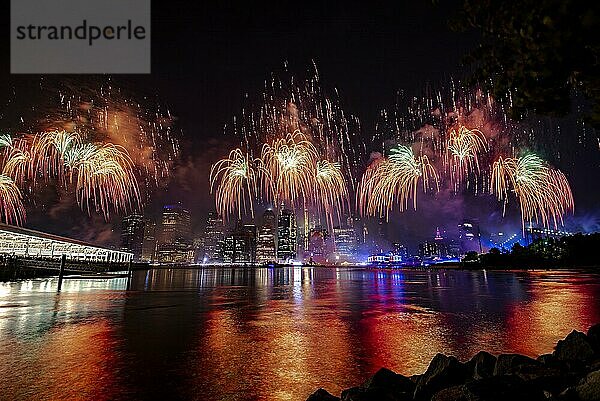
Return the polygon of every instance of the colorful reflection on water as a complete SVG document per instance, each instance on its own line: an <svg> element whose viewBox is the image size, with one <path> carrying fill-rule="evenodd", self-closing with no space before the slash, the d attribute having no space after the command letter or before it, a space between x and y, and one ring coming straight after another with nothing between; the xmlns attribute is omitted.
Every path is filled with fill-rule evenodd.
<svg viewBox="0 0 600 401"><path fill-rule="evenodd" d="M62 293L56 294L56 279L0 283L0 399L73 400L128 400L132 399L207 400L303 400L320 386L334 393L359 383L383 365L406 375L421 373L437 351L467 359L483 348L493 353L516 352L534 356L551 351L554 343L574 329L585 330L600 319L600 275L571 271L506 272L417 270L380 271L356 269L297 268L275 269L189 269L136 272L128 291L126 280L65 281Z"/></svg>

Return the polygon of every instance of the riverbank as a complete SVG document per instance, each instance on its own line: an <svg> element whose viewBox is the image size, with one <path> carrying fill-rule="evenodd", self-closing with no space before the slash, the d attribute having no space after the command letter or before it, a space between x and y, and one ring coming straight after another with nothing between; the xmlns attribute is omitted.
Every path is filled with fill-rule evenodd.
<svg viewBox="0 0 600 401"><path fill-rule="evenodd" d="M553 353L542 355L535 359L520 354L505 354L494 356L482 350L468 361L462 362L451 356L437 354L423 374L407 377L383 368L361 385L343 390L338 398L321 388L308 397L307 401L466 401L476 400L485 401L517 400L600 401L600 324L596 324L585 333L574 331L557 343Z"/></svg>

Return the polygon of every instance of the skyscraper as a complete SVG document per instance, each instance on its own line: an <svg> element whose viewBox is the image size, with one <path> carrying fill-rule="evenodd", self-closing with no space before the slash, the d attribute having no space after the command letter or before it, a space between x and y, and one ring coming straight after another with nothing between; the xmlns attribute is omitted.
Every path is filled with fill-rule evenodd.
<svg viewBox="0 0 600 401"><path fill-rule="evenodd" d="M314 263L324 263L329 253L329 249L327 249L327 243L329 234L325 228L318 226L310 230L309 253L309 262Z"/></svg>
<svg viewBox="0 0 600 401"><path fill-rule="evenodd" d="M257 238L257 227L253 224L245 224L239 228L236 237L236 250L234 260L237 263L254 263L256 260Z"/></svg>
<svg viewBox="0 0 600 401"><path fill-rule="evenodd" d="M283 209L280 214L278 221L277 250L277 258L283 261L295 259L297 254L297 233L295 216L293 211L288 209Z"/></svg>
<svg viewBox="0 0 600 401"><path fill-rule="evenodd" d="M483 250L481 248L480 231L478 222L475 220L463 220L458 226L459 236L459 240L463 253L470 251L475 251L480 252Z"/></svg>
<svg viewBox="0 0 600 401"><path fill-rule="evenodd" d="M263 215L262 224L258 230L256 261L259 263L268 263L276 260L276 217L274 211L268 208Z"/></svg>
<svg viewBox="0 0 600 401"><path fill-rule="evenodd" d="M211 211L208 215L204 236L203 251L203 259L205 263L223 262L224 242L224 228L221 216L216 211Z"/></svg>
<svg viewBox="0 0 600 401"><path fill-rule="evenodd" d="M255 225L251 224L242 225L240 221L236 226L235 231L225 237L224 244L224 263L253 263L256 261L257 239L257 229Z"/></svg>
<svg viewBox="0 0 600 401"><path fill-rule="evenodd" d="M133 253L133 261L141 261L144 235L144 219L142 215L138 214L133 214L123 218L122 222L121 241L121 248L126 251Z"/></svg>
<svg viewBox="0 0 600 401"><path fill-rule="evenodd" d="M349 258L354 255L356 247L356 235L354 228L348 227L336 227L333 229L335 250L336 254L340 256L345 258Z"/></svg>
<svg viewBox="0 0 600 401"><path fill-rule="evenodd" d="M191 263L194 257L193 244L191 236L191 219L189 211L183 207L180 203L173 205L168 205L164 206L163 210L161 230L157 251L157 258L160 263Z"/></svg>
<svg viewBox="0 0 600 401"><path fill-rule="evenodd" d="M145 222L142 249L141 260L147 262L154 262L156 259L156 249L157 245L156 228L156 224L154 221L147 219Z"/></svg>

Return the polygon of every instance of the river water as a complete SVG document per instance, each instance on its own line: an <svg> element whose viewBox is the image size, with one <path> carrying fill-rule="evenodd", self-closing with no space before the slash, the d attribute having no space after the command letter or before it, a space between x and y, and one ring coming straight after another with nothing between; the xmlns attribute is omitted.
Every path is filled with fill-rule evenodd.
<svg viewBox="0 0 600 401"><path fill-rule="evenodd" d="M136 271L127 290L126 279L96 280L65 280L61 293L56 292L57 278L0 283L0 400L303 400L319 386L339 395L341 389L356 385L383 366L407 375L424 372L430 359L439 351L466 360L481 349L496 353L516 352L534 356L552 351L554 344L574 329L585 330L600 319L600 275L574 271L487 272L483 271L409 270L381 271L353 268L295 268L269 269L216 268Z"/></svg>

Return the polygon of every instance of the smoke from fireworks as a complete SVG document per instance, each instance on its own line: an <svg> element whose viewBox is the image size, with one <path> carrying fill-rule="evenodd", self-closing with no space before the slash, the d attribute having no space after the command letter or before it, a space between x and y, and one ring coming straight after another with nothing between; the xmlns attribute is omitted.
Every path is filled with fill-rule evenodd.
<svg viewBox="0 0 600 401"><path fill-rule="evenodd" d="M574 211L574 201L568 181L562 172L553 168L535 154L528 154L517 158L500 158L493 164L492 171L491 190L506 206L510 189L514 192L520 205L522 225L524 231L526 222L540 224L545 227L563 225L563 216L569 211Z"/></svg>

